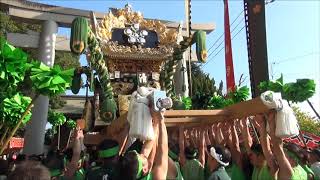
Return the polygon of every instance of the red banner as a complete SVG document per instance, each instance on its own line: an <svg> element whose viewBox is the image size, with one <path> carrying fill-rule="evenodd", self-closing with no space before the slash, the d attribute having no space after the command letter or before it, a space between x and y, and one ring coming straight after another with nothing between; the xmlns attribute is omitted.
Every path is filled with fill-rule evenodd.
<svg viewBox="0 0 320 180"><path fill-rule="evenodd" d="M302 131L301 132L302 136L306 144L309 149L314 149L320 147L320 137L314 134ZM288 142L296 144L302 147L306 147L305 146L300 136L299 135L288 138L284 138L283 140L284 142ZM244 135L240 132L238 132L239 136L239 140L241 144L244 141L243 136ZM250 128L250 134L253 139L255 135L252 128Z"/></svg>
<svg viewBox="0 0 320 180"><path fill-rule="evenodd" d="M231 42L230 23L229 20L228 1L229 0L224 0L224 26L225 44L225 55L226 73L226 79L227 91L233 91L235 88L234 69L233 68L232 47Z"/></svg>
<svg viewBox="0 0 320 180"><path fill-rule="evenodd" d="M312 149L316 148L320 146L320 137L315 135L311 133L305 132L301 131L303 132L301 132L304 140L308 148ZM295 136L293 137L284 139L285 142L289 142L294 143L303 147L305 146L300 136Z"/></svg>

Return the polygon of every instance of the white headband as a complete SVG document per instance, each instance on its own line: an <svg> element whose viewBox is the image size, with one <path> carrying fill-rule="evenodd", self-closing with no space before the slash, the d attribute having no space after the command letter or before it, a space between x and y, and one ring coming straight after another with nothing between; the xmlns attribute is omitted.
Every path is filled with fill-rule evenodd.
<svg viewBox="0 0 320 180"><path fill-rule="evenodd" d="M228 166L229 165L229 161L228 163L223 162L222 159L222 155L217 153L216 152L215 148L213 147L211 147L210 150L210 155L220 164L224 166Z"/></svg>

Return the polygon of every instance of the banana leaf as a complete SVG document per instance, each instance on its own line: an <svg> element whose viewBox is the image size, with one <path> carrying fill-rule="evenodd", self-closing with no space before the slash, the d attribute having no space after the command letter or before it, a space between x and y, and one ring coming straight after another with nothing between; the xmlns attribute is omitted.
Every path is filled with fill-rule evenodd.
<svg viewBox="0 0 320 180"><path fill-rule="evenodd" d="M276 92L280 92L282 96L282 98L295 103L300 102L302 102L308 99L314 95L315 91L315 85L314 80L308 79L298 79L294 82L284 84L283 81L283 77L281 74L281 77L275 81L266 81L259 83L259 87L261 91L266 91L268 90Z"/></svg>
<svg viewBox="0 0 320 180"><path fill-rule="evenodd" d="M65 70L63 71L59 66L55 66L51 68L42 63L38 62L32 62L31 70L31 74L30 78L36 91L37 92L43 95L50 96L54 96L61 93L65 92L66 89L70 87L70 84L72 80L74 73L73 74L74 69Z"/></svg>
<svg viewBox="0 0 320 180"><path fill-rule="evenodd" d="M31 102L31 98L26 96L21 95L21 94L18 93L16 94L10 98L6 98L1 102L0 107L0 116L2 116L4 120L5 125L9 126L10 127L14 127L18 122L22 115L25 111L27 107ZM30 120L31 116L31 111L29 111L27 115L23 120L22 123L25 124Z"/></svg>

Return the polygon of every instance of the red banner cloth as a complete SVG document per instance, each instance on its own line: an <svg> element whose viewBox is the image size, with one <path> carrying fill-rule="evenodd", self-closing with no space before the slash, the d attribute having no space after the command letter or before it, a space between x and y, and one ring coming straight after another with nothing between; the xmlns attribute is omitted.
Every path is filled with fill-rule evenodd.
<svg viewBox="0 0 320 180"><path fill-rule="evenodd" d="M306 142L307 147L311 149L318 148L320 145L320 137L315 135L311 133L301 131L303 137L305 142ZM305 146L302 140L299 136L295 136L293 137L284 139L285 142L289 142L294 143L298 145L303 147Z"/></svg>
<svg viewBox="0 0 320 180"><path fill-rule="evenodd" d="M226 73L226 79L227 91L233 91L235 88L234 69L233 68L232 47L231 42L230 23L229 20L228 1L229 0L224 0L224 26L225 44L225 55Z"/></svg>

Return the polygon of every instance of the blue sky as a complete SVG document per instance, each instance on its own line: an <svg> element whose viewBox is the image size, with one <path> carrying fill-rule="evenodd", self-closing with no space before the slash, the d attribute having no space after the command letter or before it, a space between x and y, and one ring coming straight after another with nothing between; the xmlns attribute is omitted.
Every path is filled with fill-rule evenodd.
<svg viewBox="0 0 320 180"><path fill-rule="evenodd" d="M310 100L320 112L320 90L319 86L320 82L320 1L314 0L302 1L289 1L278 0L266 6L266 14L267 36L269 68L270 79L279 77L283 72L285 82L290 82L294 81L298 78L311 78L315 80L317 85L316 95ZM95 1L62 1L64 0L54 1L39 1L38 2L73 8L91 10L101 12L107 12L109 7L113 7L122 8L128 2L133 5L134 10L140 11L148 18L153 18L171 20L179 22L185 20L183 0L165 0L161 1L145 0L123 1L119 0ZM216 24L216 30L207 37L208 50L223 32L223 0L215 0L211 1L207 0L192 0L192 23L199 23L212 22ZM250 86L247 57L247 51L245 29L241 30L244 25L243 12L230 28L235 28L231 36L235 36L232 42L235 77L237 82L242 73L246 78L245 85ZM225 81L224 50L218 53L224 44L217 48L217 47L223 39L222 37L208 53L213 53L209 58L209 63L202 68L218 81L222 80ZM230 24L243 10L243 0L234 0L229 2ZM70 30L60 28L58 32L69 36ZM311 111L305 102L299 105L306 111ZM85 62L82 57L81 62Z"/></svg>

